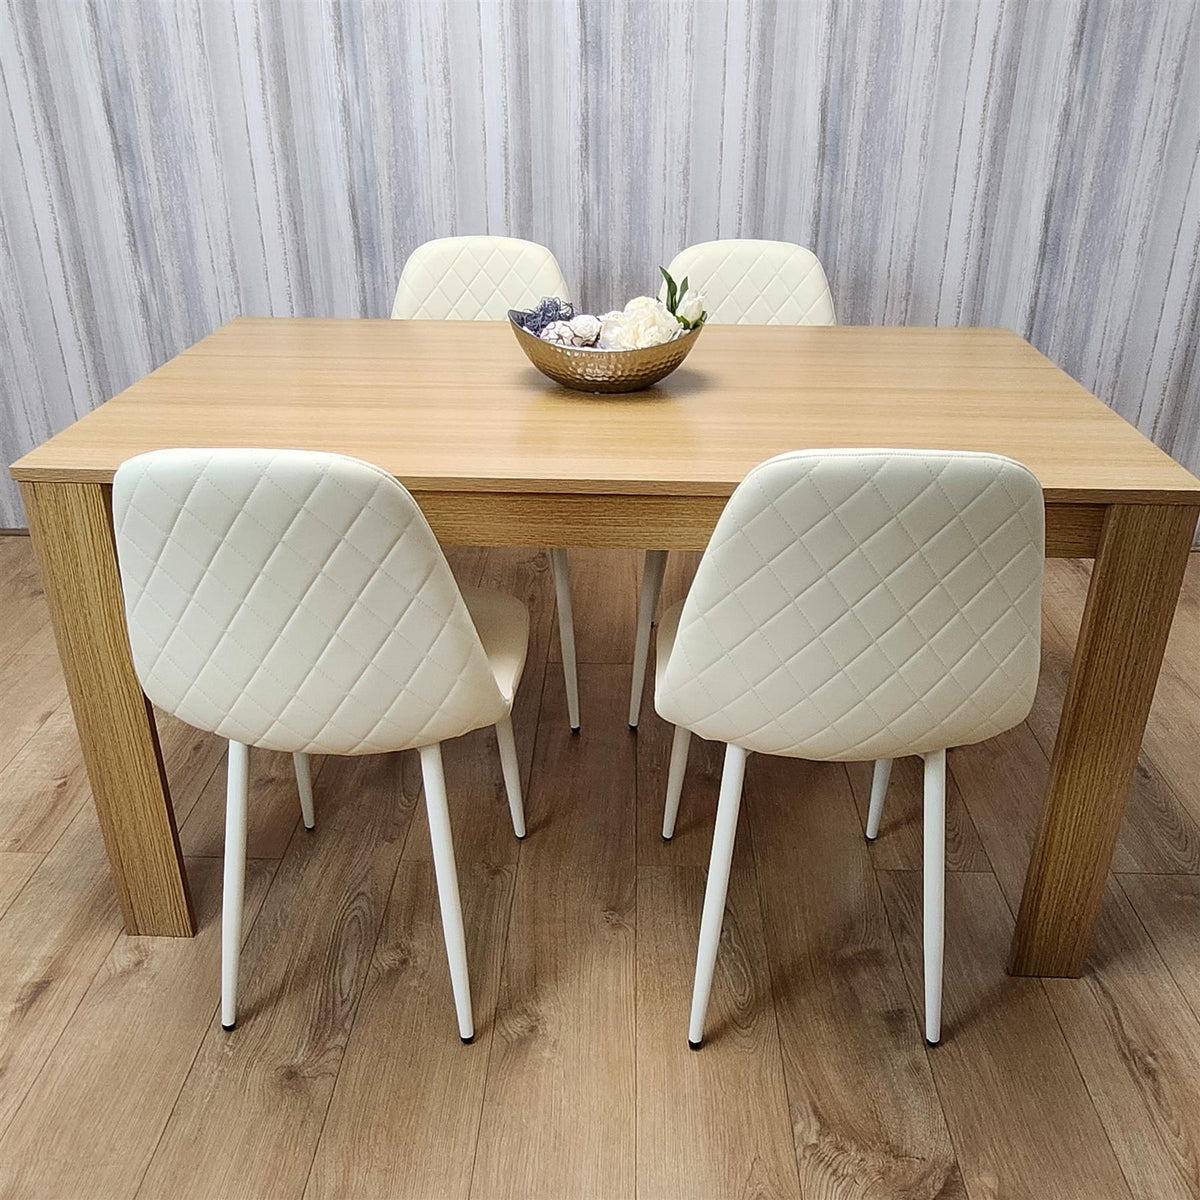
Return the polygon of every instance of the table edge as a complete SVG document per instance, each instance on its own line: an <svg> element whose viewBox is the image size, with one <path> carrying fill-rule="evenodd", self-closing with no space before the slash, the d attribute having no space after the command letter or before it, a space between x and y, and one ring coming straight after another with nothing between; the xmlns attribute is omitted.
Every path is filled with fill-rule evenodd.
<svg viewBox="0 0 1200 1200"><path fill-rule="evenodd" d="M729 497L741 480L722 483L676 481L493 478L489 479L452 477L418 476L399 480L413 493L456 493L481 496L538 495L695 497ZM1200 505L1200 484L1200 480L1193 488L1042 488L1047 504L1141 504ZM9 467L10 476L15 482L45 483L112 484L113 470L93 468L72 468L26 465L24 456Z"/></svg>

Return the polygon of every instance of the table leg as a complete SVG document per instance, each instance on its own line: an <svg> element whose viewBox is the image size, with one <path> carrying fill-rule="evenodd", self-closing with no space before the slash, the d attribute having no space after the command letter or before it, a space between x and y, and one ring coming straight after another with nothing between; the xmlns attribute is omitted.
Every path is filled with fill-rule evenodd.
<svg viewBox="0 0 1200 1200"><path fill-rule="evenodd" d="M1051 763L1048 793L1027 875L1008 968L1017 975L1076 976L1082 974L1185 569L1199 510L1193 506L1110 505L1104 521Z"/></svg>
<svg viewBox="0 0 1200 1200"><path fill-rule="evenodd" d="M191 937L195 923L153 716L134 673L125 622L111 527L108 487L99 484L25 482L21 489L94 800L128 933Z"/></svg>

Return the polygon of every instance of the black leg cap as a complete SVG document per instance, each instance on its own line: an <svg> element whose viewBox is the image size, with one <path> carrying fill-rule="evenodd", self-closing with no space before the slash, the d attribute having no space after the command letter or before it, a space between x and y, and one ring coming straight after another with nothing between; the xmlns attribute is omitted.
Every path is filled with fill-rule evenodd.
<svg viewBox="0 0 1200 1200"><path fill-rule="evenodd" d="M638 725L630 723L629 727L630 731L635 732L637 731Z"/></svg>
<svg viewBox="0 0 1200 1200"><path fill-rule="evenodd" d="M574 735L578 735L581 731L581 726L571 726L571 733Z"/></svg>
<svg viewBox="0 0 1200 1200"><path fill-rule="evenodd" d="M520 835L515 835L517 839L522 841L526 839L527 834L518 834Z"/></svg>
<svg viewBox="0 0 1200 1200"><path fill-rule="evenodd" d="M688 1046L690 1050L697 1051L701 1048L702 1043L698 1041L692 1041L689 1037L688 1042Z"/></svg>
<svg viewBox="0 0 1200 1200"><path fill-rule="evenodd" d="M663 834L661 839L666 843L672 842L673 835L669 835Z"/></svg>
<svg viewBox="0 0 1200 1200"><path fill-rule="evenodd" d="M224 1031L229 1032L233 1031L236 1027L236 1021L231 1024L225 1024L222 1022L221 1026Z"/></svg>
<svg viewBox="0 0 1200 1200"><path fill-rule="evenodd" d="M473 1034L468 1037L463 1037L462 1038L460 1034L460 1039L464 1045L471 1045L475 1039Z"/></svg>
<svg viewBox="0 0 1200 1200"><path fill-rule="evenodd" d="M869 835L865 835L865 840L870 843L875 842L876 838Z"/></svg>
<svg viewBox="0 0 1200 1200"><path fill-rule="evenodd" d="M311 826L306 825L305 828L306 832L310 833L315 832L315 825Z"/></svg>
<svg viewBox="0 0 1200 1200"><path fill-rule="evenodd" d="M936 1041L932 1041L927 1038L925 1039L927 1046L934 1047L940 1045L940 1038Z"/></svg>

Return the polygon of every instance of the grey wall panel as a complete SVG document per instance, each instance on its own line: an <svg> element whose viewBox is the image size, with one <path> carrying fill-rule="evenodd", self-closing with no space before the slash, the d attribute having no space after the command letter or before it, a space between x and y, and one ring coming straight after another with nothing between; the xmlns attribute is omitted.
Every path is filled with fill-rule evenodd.
<svg viewBox="0 0 1200 1200"><path fill-rule="evenodd" d="M554 248L579 299L597 309L655 287L656 266L691 241L728 236L782 237L813 246L828 267L841 320L868 323L1002 324L1020 331L1192 469L1200 468L1200 273L1200 8L1195 0L560 0L0 0L0 454L6 462L236 314L385 315L405 255L429 236L483 231L535 238ZM0 481L0 527L24 523L15 487Z"/></svg>

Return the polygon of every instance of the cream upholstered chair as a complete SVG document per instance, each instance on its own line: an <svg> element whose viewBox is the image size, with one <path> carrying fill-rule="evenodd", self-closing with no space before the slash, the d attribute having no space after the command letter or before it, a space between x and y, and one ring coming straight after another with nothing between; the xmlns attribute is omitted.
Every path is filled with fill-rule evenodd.
<svg viewBox="0 0 1200 1200"><path fill-rule="evenodd" d="M689 285L705 295L709 323L831 325L837 323L829 285L820 261L811 250L789 242L749 239L729 239L696 244L678 253L667 268L678 284L687 278ZM667 563L667 551L647 550L644 556L635 641L629 715L631 729L638 725L649 648L650 632Z"/></svg>
<svg viewBox="0 0 1200 1200"><path fill-rule="evenodd" d="M526 656L529 618L523 603L502 593L460 589L413 496L384 471L356 459L308 451L175 449L140 455L121 464L113 483L114 529L134 666L148 699L189 724L229 738L222 942L221 1025L234 1028L244 886L249 746L293 753L307 828L314 825L308 754L353 755L419 749L442 918L460 1035L468 1043L474 1035L463 929L440 749L442 740L494 724L515 832L524 837L525 826L510 712Z"/></svg>
<svg viewBox="0 0 1200 1200"><path fill-rule="evenodd" d="M478 235L435 239L418 246L407 259L400 278L391 315L393 319L505 320L510 309L533 309L545 296L570 301L570 292L554 254L545 246L516 238ZM555 590L569 720L572 730L578 733L580 722L574 630L567 553L562 548L551 548L549 554Z"/></svg>
<svg viewBox="0 0 1200 1200"><path fill-rule="evenodd" d="M556 258L548 248L537 243L509 237L479 235L433 239L417 247L408 258L401 273L391 316L396 319L506 320L509 310L535 307L544 296L570 300L569 290Z"/></svg>
<svg viewBox="0 0 1200 1200"><path fill-rule="evenodd" d="M688 277L691 286L704 294L710 323L810 325L833 325L836 318L829 285L822 264L811 250L790 242L753 239L727 239L691 245L675 256L667 270L678 283Z"/></svg>
<svg viewBox="0 0 1200 1200"><path fill-rule="evenodd" d="M993 736L1022 722L1031 707L1038 679L1044 534L1042 493L1036 478L1022 465L998 455L933 451L849 450L786 453L755 468L735 491L718 523L685 602L664 614L659 628L655 705L661 716L675 725L663 827L664 839L673 835L691 733L727 742L702 919L688 1042L699 1048L716 958L747 756L752 752L820 760L884 760L915 753L924 757L924 920L925 1036L931 1044L940 1039L944 890L944 822L946 749ZM883 789L877 788L870 809L877 830ZM886 766L875 775L886 787Z"/></svg>

